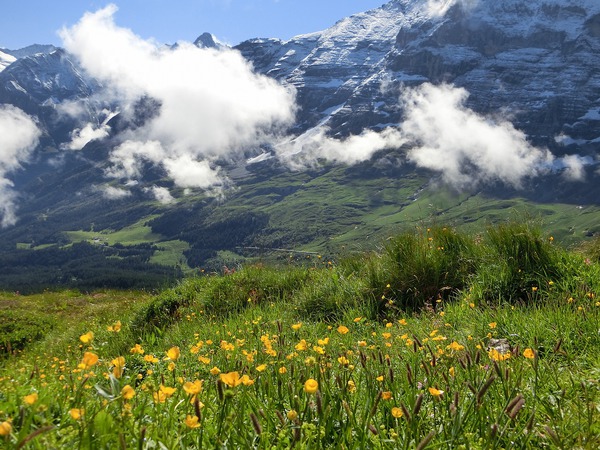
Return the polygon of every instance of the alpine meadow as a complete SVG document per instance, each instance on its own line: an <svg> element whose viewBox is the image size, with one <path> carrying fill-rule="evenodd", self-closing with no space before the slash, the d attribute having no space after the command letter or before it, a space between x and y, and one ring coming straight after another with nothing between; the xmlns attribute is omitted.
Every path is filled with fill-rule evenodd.
<svg viewBox="0 0 600 450"><path fill-rule="evenodd" d="M132 1L86 12L77 1L27 10L40 29L59 16L54 41L13 49L0 46L0 449L418 449L600 449L600 3L595 0L391 0L370 10L344 17L320 32L307 17L304 34L284 39L259 36L236 43L188 25L190 19L222 27L215 10L238 35L259 20L301 23L308 10L329 15L336 6L270 0L213 2L147 2L145 14L132 14ZM162 42L146 35L155 32L199 36L193 41ZM2 8L28 28L21 4Z"/></svg>

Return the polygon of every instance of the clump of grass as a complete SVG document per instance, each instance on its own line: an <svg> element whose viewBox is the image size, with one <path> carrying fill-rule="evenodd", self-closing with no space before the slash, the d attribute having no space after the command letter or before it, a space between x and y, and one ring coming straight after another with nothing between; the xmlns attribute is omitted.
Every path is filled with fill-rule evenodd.
<svg viewBox="0 0 600 450"><path fill-rule="evenodd" d="M259 265L253 265L241 269L228 275L212 279L200 293L199 299L207 314L221 316L238 313L250 306L260 304L274 304L289 299L303 286L309 281L310 273L308 269L289 267L276 269Z"/></svg>
<svg viewBox="0 0 600 450"><path fill-rule="evenodd" d="M369 288L372 296L376 301L378 313L384 315L403 310L418 311L425 307L431 307L439 299L447 299L467 285L470 277L478 267L474 242L467 236L447 227L434 227L412 233L404 233L389 240L382 255L375 255L369 265L367 274Z"/></svg>
<svg viewBox="0 0 600 450"><path fill-rule="evenodd" d="M540 289L544 289L550 283L560 282L565 276L564 251L554 246L552 238L542 236L540 228L532 224L523 222L510 222L488 228L484 242L485 251L481 252L482 258L472 284L473 295L479 301L495 303L499 301L515 302L529 302L541 297L535 293Z"/></svg>
<svg viewBox="0 0 600 450"><path fill-rule="evenodd" d="M306 319L330 322L338 321L350 310L362 311L362 314L370 315L370 309L364 294L365 290L364 280L354 272L347 272L340 268L333 268L316 271L312 276L310 283L305 284L294 298L299 314Z"/></svg>
<svg viewBox="0 0 600 450"><path fill-rule="evenodd" d="M162 292L157 296L147 305L137 312L131 322L131 328L137 333L150 332L163 329L181 318L180 310L184 307L190 305L206 285L206 278L191 278L181 282L176 286Z"/></svg>

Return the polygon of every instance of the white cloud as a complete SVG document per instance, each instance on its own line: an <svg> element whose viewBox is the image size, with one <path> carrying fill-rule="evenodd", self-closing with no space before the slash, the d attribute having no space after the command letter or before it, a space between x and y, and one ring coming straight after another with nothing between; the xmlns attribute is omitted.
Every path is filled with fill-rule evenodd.
<svg viewBox="0 0 600 450"><path fill-rule="evenodd" d="M293 139L277 144L276 149L279 158L287 162L293 167L300 167L313 165L320 159L347 164L353 164L368 160L378 151L388 148L400 147L404 141L397 129L389 127L381 132L367 130L359 135L353 135L343 139L336 139L326 135L328 129L324 127L316 127Z"/></svg>
<svg viewBox="0 0 600 450"><path fill-rule="evenodd" d="M568 181L584 181L586 176L586 172L585 167L589 165L593 164L593 160L588 157L583 157L579 155L567 155L561 158L556 162L561 165L564 170L562 174Z"/></svg>
<svg viewBox="0 0 600 450"><path fill-rule="evenodd" d="M174 203L176 200L170 193L168 189L164 187L152 186L151 188L147 188L146 191L151 193L158 202L165 205Z"/></svg>
<svg viewBox="0 0 600 450"><path fill-rule="evenodd" d="M467 188L483 182L499 181L520 188L524 178L538 175L544 172L554 158L549 151L536 148L528 142L524 133L518 130L508 121L479 115L465 106L468 92L464 89L448 85L435 86L427 83L417 88L406 90L402 97L405 109L405 119L401 126L403 135L413 141L415 146L408 153L409 160L419 166L440 172L444 181L459 188Z"/></svg>
<svg viewBox="0 0 600 450"><path fill-rule="evenodd" d="M65 48L77 57L85 69L113 91L105 93L112 99L120 97L123 114L133 111L133 105L142 97L152 98L160 104L157 114L140 127L126 136L127 140L112 153L111 160L116 166L108 172L113 176L124 174L129 178L140 176L140 159L145 159L159 165L163 165L176 182L183 186L205 187L210 183L220 183L219 174L210 168L210 161L236 156L248 148L267 141L272 132L279 131L292 123L295 112L295 94L274 80L254 73L250 64L235 50L200 49L189 43L180 43L174 50L140 38L131 31L117 26L112 18L118 9L113 4L94 13L88 13L75 25L60 32ZM197 174L203 181L193 181ZM192 161L187 167L181 161Z"/></svg>
<svg viewBox="0 0 600 450"><path fill-rule="evenodd" d="M128 197L132 195L130 191L128 190L112 186L103 186L100 188L104 197L105 198L111 200L116 200Z"/></svg>
<svg viewBox="0 0 600 450"><path fill-rule="evenodd" d="M169 175L173 180L177 186L185 188L201 188L205 189L220 184L221 180L219 175L218 170L212 169L207 161L198 161L194 160L187 154L175 159L167 159L162 162Z"/></svg>
<svg viewBox="0 0 600 450"><path fill-rule="evenodd" d="M22 163L29 159L32 151L39 142L40 132L36 124L32 118L21 110L11 105L0 105L0 222L0 226L5 227L16 224L16 203L17 195L13 190L13 184L6 176L20 168Z"/></svg>
<svg viewBox="0 0 600 450"><path fill-rule="evenodd" d="M159 141L145 141L127 140L112 151L109 159L112 165L106 173L109 177L126 179L131 181L141 176L144 161L150 162L157 165L161 160L165 158L166 153L163 147Z"/></svg>
<svg viewBox="0 0 600 450"><path fill-rule="evenodd" d="M95 127L92 123L88 123L81 129L76 129L71 132L71 141L61 147L70 150L80 150L88 143L93 140L101 139L109 135L110 127L106 125L102 125L99 127Z"/></svg>

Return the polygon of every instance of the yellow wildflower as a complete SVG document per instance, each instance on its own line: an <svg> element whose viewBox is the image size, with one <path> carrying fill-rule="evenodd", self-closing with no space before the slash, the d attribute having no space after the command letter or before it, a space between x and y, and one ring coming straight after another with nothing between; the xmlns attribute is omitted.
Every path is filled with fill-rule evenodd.
<svg viewBox="0 0 600 450"><path fill-rule="evenodd" d="M298 415L297 411L296 411L292 409L293 410L291 410L287 412L287 416L288 420L293 421L297 419Z"/></svg>
<svg viewBox="0 0 600 450"><path fill-rule="evenodd" d="M220 374L220 380L226 385L231 387L235 387L242 383L241 378L239 372L235 371L234 372L230 372L225 374Z"/></svg>
<svg viewBox="0 0 600 450"><path fill-rule="evenodd" d="M292 324L291 327L294 331L298 331L302 326L302 323L295 323L297 324Z"/></svg>
<svg viewBox="0 0 600 450"><path fill-rule="evenodd" d="M202 355L198 357L198 361L202 363L203 364L208 365L211 361L211 359L205 356L202 356Z"/></svg>
<svg viewBox="0 0 600 450"><path fill-rule="evenodd" d="M185 420L185 424L188 428L193 429L200 427L199 419L197 416L187 415Z"/></svg>
<svg viewBox="0 0 600 450"><path fill-rule="evenodd" d="M308 345L306 340L304 339L302 339L297 345L296 343L295 349L298 351L303 351L307 350Z"/></svg>
<svg viewBox="0 0 600 450"><path fill-rule="evenodd" d="M75 420L79 420L83 417L84 413L84 409L82 408L73 408L69 410L69 413L72 419Z"/></svg>
<svg viewBox="0 0 600 450"><path fill-rule="evenodd" d="M256 367L256 371L260 372L264 372L262 371L266 370L267 366L266 364L262 364Z"/></svg>
<svg viewBox="0 0 600 450"><path fill-rule="evenodd" d="M186 393L190 395L194 395L199 394L202 390L203 381L201 380L196 380L193 382L188 382L184 383L183 388Z"/></svg>
<svg viewBox="0 0 600 450"><path fill-rule="evenodd" d="M497 325L497 323L496 322L492 322L488 324L490 329L495 329Z"/></svg>
<svg viewBox="0 0 600 450"><path fill-rule="evenodd" d="M311 379L306 380L305 384L304 385L304 391L309 394L313 394L317 392L319 386L317 381L311 378Z"/></svg>
<svg viewBox="0 0 600 450"><path fill-rule="evenodd" d="M381 398L384 400L388 400L392 399L393 396L391 391L383 391L382 394Z"/></svg>
<svg viewBox="0 0 600 450"><path fill-rule="evenodd" d="M436 398L438 398L443 395L444 391L433 387L429 387L428 390L431 395Z"/></svg>
<svg viewBox="0 0 600 450"><path fill-rule="evenodd" d="M152 363L156 363L160 360L154 356L150 354L144 356L144 361Z"/></svg>
<svg viewBox="0 0 600 450"><path fill-rule="evenodd" d="M93 339L94 338L94 334L92 331L88 331L88 332L84 334L79 337L80 341L85 344L89 344Z"/></svg>
<svg viewBox="0 0 600 450"><path fill-rule="evenodd" d="M110 361L113 366L113 368L112 373L114 377L119 378L123 375L124 370L125 366L125 358L121 356L120 356Z"/></svg>
<svg viewBox="0 0 600 450"><path fill-rule="evenodd" d="M176 361L180 356L180 350L178 346L173 346L173 347L166 351L167 357L168 359L172 361Z"/></svg>
<svg viewBox="0 0 600 450"><path fill-rule="evenodd" d="M348 391L352 393L356 391L356 386L354 381L353 380L349 380L347 383Z"/></svg>
<svg viewBox="0 0 600 450"><path fill-rule="evenodd" d="M140 344L135 344L135 346L134 347L130 349L130 353L133 354L144 354L144 350L141 346Z"/></svg>
<svg viewBox="0 0 600 450"><path fill-rule="evenodd" d="M165 386L161 384L158 391L153 393L153 397L155 402L163 403L176 392L176 389L172 387Z"/></svg>
<svg viewBox="0 0 600 450"><path fill-rule="evenodd" d="M38 395L35 391L34 393L24 396L23 401L28 405L32 405L37 402L38 398Z"/></svg>
<svg viewBox="0 0 600 450"><path fill-rule="evenodd" d="M512 353L508 352L503 354L497 351L496 349L492 348L488 353L489 357L494 360L497 361L503 361L509 359Z"/></svg>
<svg viewBox="0 0 600 450"><path fill-rule="evenodd" d="M345 366L347 366L349 365L349 361L346 357L342 355L343 356L338 357L338 361L341 365Z"/></svg>
<svg viewBox="0 0 600 450"><path fill-rule="evenodd" d="M216 366L211 369L210 370L211 375L215 376L221 373L220 369Z"/></svg>
<svg viewBox="0 0 600 450"><path fill-rule="evenodd" d="M403 416L403 412L401 408L397 407L394 407L391 409L391 413L394 418L400 418Z"/></svg>
<svg viewBox="0 0 600 450"><path fill-rule="evenodd" d="M222 340L220 344L221 349L225 351L231 351L235 350L235 345L224 340Z"/></svg>
<svg viewBox="0 0 600 450"><path fill-rule="evenodd" d="M344 325L340 325L337 329L338 333L339 333L343 335L347 334L349 331L349 329L345 326Z"/></svg>
<svg viewBox="0 0 600 450"><path fill-rule="evenodd" d="M246 386L250 386L254 384L255 380L251 379L247 374L244 374L241 378L240 380L243 385Z"/></svg>
<svg viewBox="0 0 600 450"><path fill-rule="evenodd" d="M5 422L0 422L0 436L9 436L12 430L12 426L10 422L8 421L3 421Z"/></svg>
<svg viewBox="0 0 600 450"><path fill-rule="evenodd" d="M120 332L121 330L122 325L120 320L119 320L115 323L107 327L107 331L112 332Z"/></svg>
<svg viewBox="0 0 600 450"><path fill-rule="evenodd" d="M278 370L279 374L283 374L287 373L287 368L285 366L281 366Z"/></svg>
<svg viewBox="0 0 600 450"><path fill-rule="evenodd" d="M81 369L88 369L92 367L97 363L99 358L97 357L99 356L94 353L90 352L85 352L83 356L81 364L80 363L78 367Z"/></svg>
<svg viewBox="0 0 600 450"><path fill-rule="evenodd" d="M121 393L122 397L127 400L131 400L135 395L136 393L134 389L134 388L129 385L126 385L122 388Z"/></svg>
<svg viewBox="0 0 600 450"><path fill-rule="evenodd" d="M535 351L530 348L526 348L523 352L523 356L526 358L530 359L534 359L535 357Z"/></svg>
<svg viewBox="0 0 600 450"><path fill-rule="evenodd" d="M322 347L318 346L313 346L313 350L317 353L322 355L325 354L325 350Z"/></svg>
<svg viewBox="0 0 600 450"><path fill-rule="evenodd" d="M319 346L324 346L328 345L330 339L331 338L327 337L323 339L318 339L317 343L318 343Z"/></svg>
<svg viewBox="0 0 600 450"><path fill-rule="evenodd" d="M465 347L457 342L455 341L454 341L445 348L453 350L455 351L459 351L464 350Z"/></svg>

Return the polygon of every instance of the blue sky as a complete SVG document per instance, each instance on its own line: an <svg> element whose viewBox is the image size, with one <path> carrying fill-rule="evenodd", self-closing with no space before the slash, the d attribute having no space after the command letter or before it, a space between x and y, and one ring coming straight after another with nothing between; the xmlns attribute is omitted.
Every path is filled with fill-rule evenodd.
<svg viewBox="0 0 600 450"><path fill-rule="evenodd" d="M275 37L286 39L299 34L322 30L332 25L338 20L351 14L381 6L387 0L116 0L112 1L78 0L3 0L0 15L0 47L16 49L35 43L60 45L60 39L56 33L61 27L74 25L86 11L95 11L113 2L119 9L115 17L117 25L131 29L143 39L153 38L162 43L173 43L179 40L193 41L202 32L209 31L223 41L233 45L253 37Z"/></svg>

